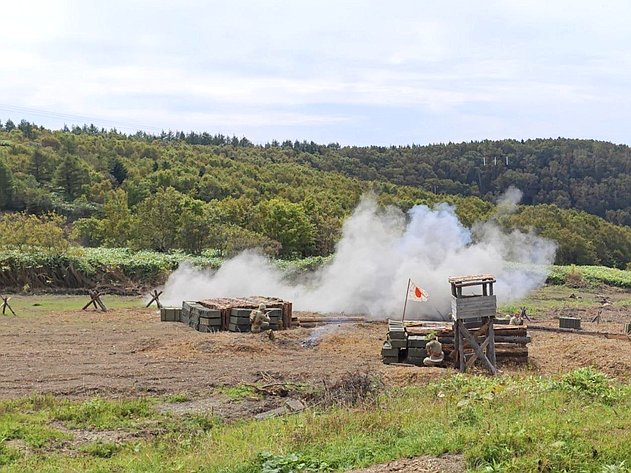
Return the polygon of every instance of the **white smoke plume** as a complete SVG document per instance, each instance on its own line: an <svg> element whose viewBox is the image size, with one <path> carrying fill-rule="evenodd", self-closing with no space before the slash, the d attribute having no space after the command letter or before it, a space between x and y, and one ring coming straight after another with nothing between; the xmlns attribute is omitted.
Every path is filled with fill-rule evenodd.
<svg viewBox="0 0 631 473"><path fill-rule="evenodd" d="M498 214L502 215L511 214L515 212L523 196L523 192L517 188L511 185L497 200L497 210Z"/></svg>
<svg viewBox="0 0 631 473"><path fill-rule="evenodd" d="M491 273L498 279L495 291L500 303L518 299L544 283L555 254L555 244L536 235L517 232L505 233L493 222L475 225L473 232L462 225L450 205L440 204L434 207L414 206L407 215L395 208L380 209L373 196L363 198L351 217L344 223L343 234L331 262L310 275L306 282L292 283L284 272L276 268L269 259L253 251L247 251L224 263L219 270L210 272L183 265L170 276L165 286L163 299L170 304L180 304L182 300L196 300L215 297L235 297L257 295L275 296L292 301L295 310L327 313L338 312L370 315L375 318L396 317L402 315L408 277L429 294L429 302L407 302L406 318L445 318L450 310L450 286L446 279L451 276Z"/></svg>

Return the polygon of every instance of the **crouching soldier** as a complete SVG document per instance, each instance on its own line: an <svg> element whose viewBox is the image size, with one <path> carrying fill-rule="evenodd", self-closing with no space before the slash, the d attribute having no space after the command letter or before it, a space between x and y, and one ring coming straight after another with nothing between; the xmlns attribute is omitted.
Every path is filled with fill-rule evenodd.
<svg viewBox="0 0 631 473"><path fill-rule="evenodd" d="M436 338L432 338L426 345L427 357L423 361L424 366L441 366L444 360L444 354L442 350L442 345Z"/></svg>
<svg viewBox="0 0 631 473"><path fill-rule="evenodd" d="M268 329L270 324L270 319L266 312L266 308L265 304L260 304L258 309L252 311L250 315L251 332L256 333L260 333Z"/></svg>

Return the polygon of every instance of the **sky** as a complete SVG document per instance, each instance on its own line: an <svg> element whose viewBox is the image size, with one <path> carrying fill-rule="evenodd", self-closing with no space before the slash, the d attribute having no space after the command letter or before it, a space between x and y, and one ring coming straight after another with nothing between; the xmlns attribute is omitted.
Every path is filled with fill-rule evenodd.
<svg viewBox="0 0 631 473"><path fill-rule="evenodd" d="M511 138L516 139L562 137L595 139L631 144L631 1L615 0L601 2L577 0L489 0L467 1L381 0L250 0L211 1L120 0L96 1L52 0L48 1L2 2L0 36L0 121L25 119L51 128L87 123L127 131L193 130L247 137L257 143L289 139L353 145L399 145Z"/></svg>

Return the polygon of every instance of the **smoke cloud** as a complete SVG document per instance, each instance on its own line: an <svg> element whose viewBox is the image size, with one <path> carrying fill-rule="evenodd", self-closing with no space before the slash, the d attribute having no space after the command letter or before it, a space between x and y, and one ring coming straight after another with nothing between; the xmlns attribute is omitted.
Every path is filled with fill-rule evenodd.
<svg viewBox="0 0 631 473"><path fill-rule="evenodd" d="M182 300L196 300L215 297L235 297L257 295L275 296L292 301L295 310L306 311L366 314L374 318L397 317L402 315L408 278L429 293L429 302L407 302L406 318L445 319L450 311L451 293L447 278L451 276L491 273L498 279L495 292L500 304L521 298L544 283L555 255L555 244L538 236L515 231L506 234L493 221L477 224L470 230L463 226L451 206L440 204L432 208L423 205L413 207L406 215L397 208L379 208L373 196L365 196L343 226L343 235L330 262L299 282L292 281L288 274L276 268L269 259L254 251L247 251L225 262L219 270L210 272L183 265L170 276L165 286L163 299L170 304L180 304ZM517 194L510 190L504 201L516 205Z"/></svg>

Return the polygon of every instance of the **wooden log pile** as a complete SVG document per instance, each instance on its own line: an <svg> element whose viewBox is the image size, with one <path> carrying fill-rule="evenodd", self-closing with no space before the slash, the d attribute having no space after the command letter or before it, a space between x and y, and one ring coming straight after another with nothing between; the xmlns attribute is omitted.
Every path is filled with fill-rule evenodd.
<svg viewBox="0 0 631 473"><path fill-rule="evenodd" d="M423 321L411 322L389 321L387 339L382 349L382 359L384 363L407 363L417 365L422 365L422 361L425 356L424 348L428 335L434 334L442 345L446 363L453 362L456 354L454 340L455 340L453 322L427 322ZM495 337L496 357L500 361L526 362L528 358L528 349L527 345L531 340L526 326L497 324L494 330ZM475 329L480 327L480 323L471 321L466 324L467 328L475 334L478 343L482 343L483 339L477 335ZM467 341L465 348L466 353L472 353L473 349Z"/></svg>

